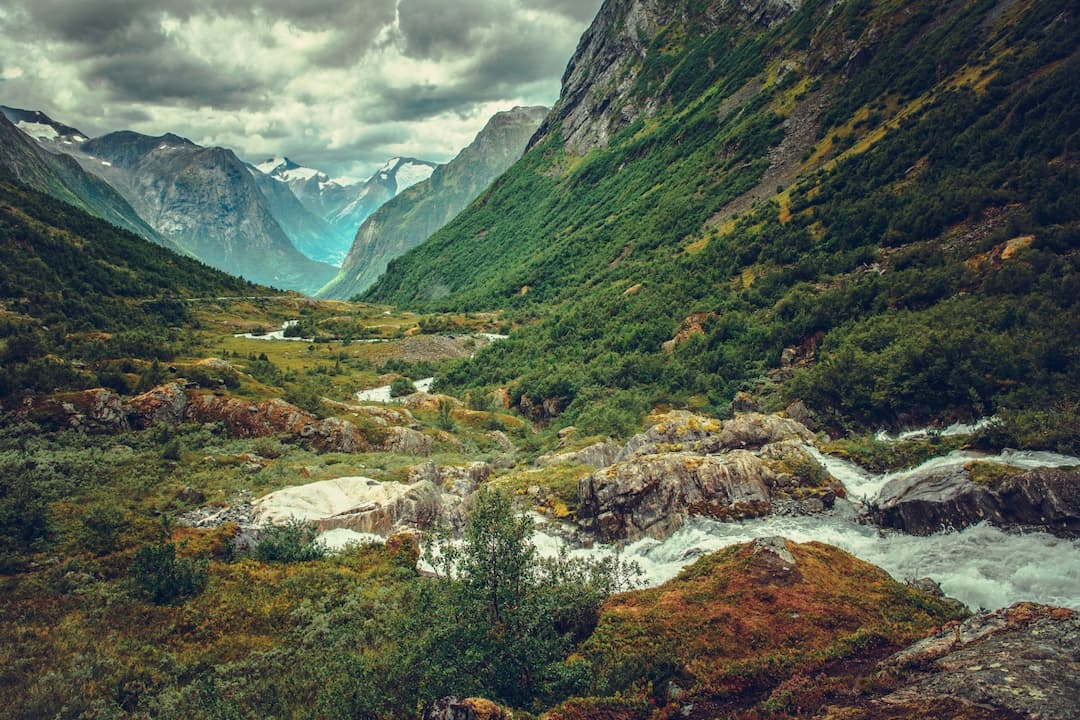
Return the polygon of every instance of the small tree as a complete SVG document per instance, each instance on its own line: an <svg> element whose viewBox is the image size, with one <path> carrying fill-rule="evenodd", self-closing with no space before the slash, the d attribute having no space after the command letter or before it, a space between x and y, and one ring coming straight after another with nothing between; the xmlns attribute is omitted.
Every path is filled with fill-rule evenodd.
<svg viewBox="0 0 1080 720"><path fill-rule="evenodd" d="M129 570L129 575L137 595L156 604L166 604L199 594L205 588L207 581L207 561L190 558L177 557L175 544L170 543L156 543L140 547Z"/></svg>
<svg viewBox="0 0 1080 720"><path fill-rule="evenodd" d="M432 699L448 695L481 695L517 707L539 707L549 700L585 690L587 667L564 662L572 646L593 631L600 603L610 592L633 585L636 570L621 562L593 563L569 559L566 555L546 560L540 558L532 541L535 526L528 516L515 514L510 499L499 492L480 491L459 543L444 533L429 545L426 556L439 575L437 582L421 584L407 635L416 638L410 661L418 670L421 698Z"/></svg>

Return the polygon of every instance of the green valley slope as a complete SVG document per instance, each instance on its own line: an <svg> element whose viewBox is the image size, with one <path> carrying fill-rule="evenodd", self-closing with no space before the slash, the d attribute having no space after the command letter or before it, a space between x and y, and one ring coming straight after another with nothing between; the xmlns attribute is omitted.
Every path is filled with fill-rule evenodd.
<svg viewBox="0 0 1080 720"><path fill-rule="evenodd" d="M365 299L436 309L511 309L521 327L510 340L477 355L446 378L456 391L510 385L512 400L535 416L563 412L564 420L597 432L628 430L651 405L664 402L723 409L737 390L750 390L772 408L801 398L835 426L901 424L1035 406L1080 396L1080 172L1076 151L1080 112L1074 78L1080 75L1075 8L1070 2L902 2L886 0L730 3L608 0L584 38L564 77L563 95L523 159L465 212L418 249L394 261Z"/></svg>
<svg viewBox="0 0 1080 720"><path fill-rule="evenodd" d="M96 360L105 357L166 359L181 340L174 328L191 318L182 298L266 294L272 292L218 271L146 241L20 183L6 174L0 174L0 357L4 362L0 380L0 397L16 391L95 386L108 379L86 371L85 365L64 359Z"/></svg>

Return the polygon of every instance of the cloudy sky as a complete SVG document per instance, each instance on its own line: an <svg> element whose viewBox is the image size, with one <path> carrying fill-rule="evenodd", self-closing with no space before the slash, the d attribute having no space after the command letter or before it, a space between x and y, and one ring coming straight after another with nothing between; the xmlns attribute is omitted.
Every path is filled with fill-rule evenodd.
<svg viewBox="0 0 1080 720"><path fill-rule="evenodd" d="M392 155L408 155L444 163L469 142L493 113L516 105L551 104L558 96L560 78L582 34L602 0L5 0L0 6L0 104L42 111L93 136L124 128L155 135L173 131L198 143L233 148L243 159L256 161L278 154L340 176L365 177Z"/></svg>

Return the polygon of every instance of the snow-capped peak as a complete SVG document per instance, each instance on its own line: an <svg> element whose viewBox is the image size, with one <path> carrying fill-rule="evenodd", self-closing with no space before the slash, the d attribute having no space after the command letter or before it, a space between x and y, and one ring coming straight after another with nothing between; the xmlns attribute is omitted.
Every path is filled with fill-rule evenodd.
<svg viewBox="0 0 1080 720"><path fill-rule="evenodd" d="M257 170L282 182L289 183L297 181L303 182L315 178L321 183L329 182L330 178L324 173L318 170L302 166L285 157L273 157L254 165Z"/></svg>

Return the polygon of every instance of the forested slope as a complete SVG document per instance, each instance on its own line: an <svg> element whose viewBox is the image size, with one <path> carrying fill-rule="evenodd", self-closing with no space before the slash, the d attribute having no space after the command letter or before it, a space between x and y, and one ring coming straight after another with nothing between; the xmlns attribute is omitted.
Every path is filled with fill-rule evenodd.
<svg viewBox="0 0 1080 720"><path fill-rule="evenodd" d="M601 430L627 426L656 401L723 408L738 389L749 389L773 407L801 398L837 425L913 422L1076 398L1080 373L1080 272L1080 173L1076 148L1080 114L1075 77L1080 76L1075 6L1067 2L827 2L743 4L614 0L605 4L566 72L563 96L527 154L466 212L417 250L393 262L367 299L441 309L509 309L522 326L511 339L461 365L448 380L457 390L509 385L515 402L569 412L568 419Z"/></svg>

